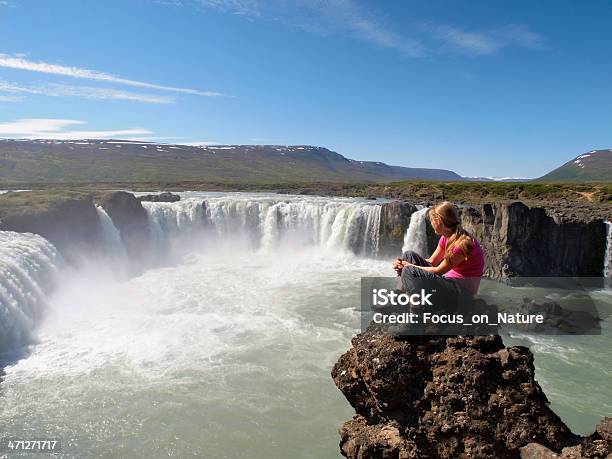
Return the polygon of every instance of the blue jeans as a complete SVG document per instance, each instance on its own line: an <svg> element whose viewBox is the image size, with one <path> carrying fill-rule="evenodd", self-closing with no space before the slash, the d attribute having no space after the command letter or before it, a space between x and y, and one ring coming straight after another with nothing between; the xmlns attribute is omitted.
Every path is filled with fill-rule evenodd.
<svg viewBox="0 0 612 459"><path fill-rule="evenodd" d="M414 251L407 251L402 254L401 259L415 265L404 267L398 279L398 288L408 293L418 293L422 288L429 292L435 291L432 296L434 305L438 305L446 310L456 310L462 300L471 298L471 294L457 282L452 278L447 278L425 270L419 269L417 266L433 266L420 255Z"/></svg>

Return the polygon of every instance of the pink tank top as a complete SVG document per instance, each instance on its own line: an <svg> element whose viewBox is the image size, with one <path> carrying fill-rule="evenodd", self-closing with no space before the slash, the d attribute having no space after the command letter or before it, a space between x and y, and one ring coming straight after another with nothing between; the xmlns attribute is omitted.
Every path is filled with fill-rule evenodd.
<svg viewBox="0 0 612 459"><path fill-rule="evenodd" d="M484 253L478 241L474 238L472 238L474 245L471 255L465 260L443 275L444 277L451 278L465 278L466 280L463 285L473 294L477 293L481 278L484 271ZM446 248L447 239L445 236L441 236L439 240L438 244L444 251ZM462 253L460 246L454 246L452 250L454 254Z"/></svg>

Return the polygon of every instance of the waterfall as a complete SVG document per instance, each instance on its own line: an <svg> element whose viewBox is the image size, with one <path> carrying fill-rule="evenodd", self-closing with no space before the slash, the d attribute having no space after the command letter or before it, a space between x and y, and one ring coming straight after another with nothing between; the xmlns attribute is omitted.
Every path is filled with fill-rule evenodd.
<svg viewBox="0 0 612 459"><path fill-rule="evenodd" d="M164 202L143 202L142 204L148 214L152 232L154 237L159 239L163 239L170 235L180 234L199 229L202 225L204 221L204 207L201 201L186 199L174 203Z"/></svg>
<svg viewBox="0 0 612 459"><path fill-rule="evenodd" d="M273 198L240 196L208 197L203 201L196 198L189 198L173 203L144 202L143 205L149 216L150 227L155 239L166 243L177 235L183 238L186 234L209 241L214 240L220 241L238 238L252 247L270 251L284 246L293 247L313 246L334 250L349 250L356 254L373 255L378 251L379 232L381 205L349 199L311 197L305 198L299 197Z"/></svg>
<svg viewBox="0 0 612 459"><path fill-rule="evenodd" d="M612 222L606 221L605 223L607 231L607 239L604 260L603 276L607 279L612 279Z"/></svg>
<svg viewBox="0 0 612 459"><path fill-rule="evenodd" d="M61 257L53 245L40 236L29 233L19 233L8 231L0 231L0 352L12 348L24 345L28 342L32 330L41 315L47 292L50 288L61 261Z"/></svg>
<svg viewBox="0 0 612 459"><path fill-rule="evenodd" d="M186 199L176 202L142 202L143 206L148 215L151 238L151 246L146 256L150 262L161 264L168 257L172 257L178 254L189 252L189 248L185 249L182 247L189 247L195 237L203 232L205 220L205 207L201 200Z"/></svg>
<svg viewBox="0 0 612 459"><path fill-rule="evenodd" d="M429 256L427 252L427 246L426 221L428 208L425 207L418 210L411 215L409 226L406 232L402 249L402 252L413 250L425 258Z"/></svg>
<svg viewBox="0 0 612 459"><path fill-rule="evenodd" d="M96 207L100 221L101 233L101 242L104 248L111 257L122 262L127 263L127 252L118 230L115 226L112 220L102 206L97 205Z"/></svg>

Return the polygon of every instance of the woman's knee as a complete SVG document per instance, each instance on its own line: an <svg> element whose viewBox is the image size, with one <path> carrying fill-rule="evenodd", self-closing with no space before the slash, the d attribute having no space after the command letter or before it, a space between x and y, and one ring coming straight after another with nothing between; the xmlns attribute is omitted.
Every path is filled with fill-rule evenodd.
<svg viewBox="0 0 612 459"><path fill-rule="evenodd" d="M418 274L417 269L419 269L412 266L405 266L402 270L401 275L402 279L409 278L419 277Z"/></svg>
<svg viewBox="0 0 612 459"><path fill-rule="evenodd" d="M422 276L422 272L419 268L412 266L407 266L403 268L403 269L399 280L401 284L404 291L413 292L418 290L424 287L423 282L427 280Z"/></svg>
<svg viewBox="0 0 612 459"><path fill-rule="evenodd" d="M417 252L412 250L409 250L404 252L403 253L401 260L407 261L413 263L421 257Z"/></svg>

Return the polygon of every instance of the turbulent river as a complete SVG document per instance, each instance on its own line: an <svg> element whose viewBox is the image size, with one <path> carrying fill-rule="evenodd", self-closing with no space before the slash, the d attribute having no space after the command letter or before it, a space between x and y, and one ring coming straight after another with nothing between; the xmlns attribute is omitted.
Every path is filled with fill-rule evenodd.
<svg viewBox="0 0 612 459"><path fill-rule="evenodd" d="M79 269L67 265L51 244L37 236L0 232L0 299L0 333L16 352L5 356L5 375L0 385L0 431L10 437L61 438L64 457L177 457L312 458L339 457L337 428L354 413L330 378L330 367L347 348L359 325L359 277L391 274L390 261L377 259L380 203L362 200L249 194L184 193L178 203L144 203L153 235L147 260L129 260L118 233L105 211L98 209L104 232L105 255L85 258ZM609 319L605 319L605 336L581 337L514 337L514 341L530 345L536 356L537 376L557 413L578 433L591 432L598 418L611 412L610 366L607 357L612 342ZM423 244L423 235L411 228L404 244ZM142 263L140 274L133 274L137 263Z"/></svg>

